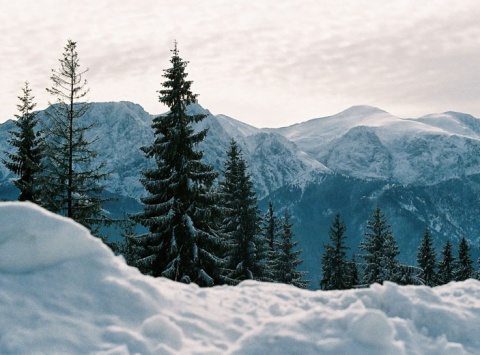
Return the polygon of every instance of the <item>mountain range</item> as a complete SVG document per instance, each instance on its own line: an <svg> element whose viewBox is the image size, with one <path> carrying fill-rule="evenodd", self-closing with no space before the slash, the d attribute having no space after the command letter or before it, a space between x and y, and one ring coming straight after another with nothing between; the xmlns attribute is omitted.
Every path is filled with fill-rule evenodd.
<svg viewBox="0 0 480 355"><path fill-rule="evenodd" d="M336 213L340 212L347 227L348 242L352 253L356 253L365 231L366 222L377 204L383 209L401 250L400 259L405 263L415 263L415 255L425 228L430 228L438 251L447 238L451 238L454 245L461 236L466 236L471 242L473 256L477 258L480 226L480 120L468 114L453 112L429 115L413 119L396 117L380 109L367 106L355 106L333 116L318 118L281 128L256 128L224 115L214 115L197 104L189 106L190 113L208 115L195 129L209 128L208 135L199 147L204 153L204 159L218 171L222 170L230 140L235 139L243 152L259 198L260 207L265 210L268 201L272 201L277 212L287 207L293 215L294 229L303 251L303 268L310 272L311 288L317 288L320 275L320 259L323 252L323 244L328 242L328 230ZM107 186L108 193L119 200L109 206L113 214L135 211L142 207L137 200L145 193L139 181L142 171L149 163L139 148L153 141L151 125L153 117L140 106L129 102L110 102L106 103L93 103L84 120L95 125L88 138L98 137L93 146L99 153L98 159L106 162L111 173ZM15 199L16 193L9 180L14 176L0 163L0 199ZM0 159L12 148L6 143L10 132L15 126L11 120L0 125ZM40 117L45 117L45 111L40 111Z"/></svg>

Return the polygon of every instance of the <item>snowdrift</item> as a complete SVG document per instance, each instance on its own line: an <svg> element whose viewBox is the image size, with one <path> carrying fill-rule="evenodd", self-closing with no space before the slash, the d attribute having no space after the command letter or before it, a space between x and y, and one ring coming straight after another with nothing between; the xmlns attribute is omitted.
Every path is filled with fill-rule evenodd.
<svg viewBox="0 0 480 355"><path fill-rule="evenodd" d="M99 354L324 354L472 354L480 352L480 282L473 280L433 288L412 286L402 287L389 283L359 290L326 292L302 290L285 285L245 282L236 287L225 286L206 289L143 276L135 269L129 267L83 227L69 220L52 214L30 203L0 203L0 354L48 353Z"/></svg>

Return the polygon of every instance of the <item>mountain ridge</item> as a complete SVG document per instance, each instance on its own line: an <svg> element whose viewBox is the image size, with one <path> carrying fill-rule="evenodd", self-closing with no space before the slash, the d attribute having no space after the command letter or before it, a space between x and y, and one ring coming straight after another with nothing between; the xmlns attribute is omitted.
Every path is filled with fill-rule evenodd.
<svg viewBox="0 0 480 355"><path fill-rule="evenodd" d="M308 121L283 128L269 130L281 134L295 143L302 150L306 152L333 171L359 178L372 178L387 179L403 184L434 184L455 177L467 176L480 173L480 165L473 151L480 151L480 120L470 115L458 113L431 114L417 119L399 118L377 108L361 106L356 106L335 115Z"/></svg>
<svg viewBox="0 0 480 355"><path fill-rule="evenodd" d="M426 227L430 227L437 249L448 237L454 241L465 235L475 246L479 241L480 222L477 217L480 211L480 159L480 120L467 114L449 112L423 116L417 119L396 117L380 109L367 106L355 106L336 115L315 119L283 128L263 129L257 128L224 115L215 115L197 104L188 108L190 113L208 115L195 129L209 129L206 139L198 146L204 153L204 160L218 171L222 171L228 147L232 138L236 139L245 157L259 200L260 207L264 210L270 200L279 214L286 207L292 214L296 234L304 251L304 269L310 272L314 289L318 283L320 261L324 243L328 243L328 228L337 212L344 216L351 252L356 253L367 220L377 204L384 210L398 241L402 261L415 264L416 249ZM93 148L99 152L98 160L107 161L107 169L112 172L106 186L110 196L119 198L117 205L109 205L108 209L123 218L122 210L133 213L142 207L137 200L146 193L139 181L143 169L151 164L140 151L140 147L151 143L153 139L152 120L154 116L146 112L140 105L128 102L110 102L106 103L93 103L85 119L96 125L87 138L99 137ZM10 181L14 176L0 163L0 199L15 199L15 192ZM0 124L0 160L11 148L7 143L9 129L14 129L13 120ZM471 253L475 259L479 254L475 247ZM43 120L44 110L38 113Z"/></svg>

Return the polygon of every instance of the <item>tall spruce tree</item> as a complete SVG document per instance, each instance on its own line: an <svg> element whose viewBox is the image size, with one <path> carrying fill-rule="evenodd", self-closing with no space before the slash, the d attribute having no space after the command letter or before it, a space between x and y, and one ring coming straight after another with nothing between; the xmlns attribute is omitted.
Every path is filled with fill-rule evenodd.
<svg viewBox="0 0 480 355"><path fill-rule="evenodd" d="M455 281L463 281L469 278L475 278L475 270L473 266L473 262L470 255L470 246L469 246L466 238L462 236L459 246L458 253L458 257L455 263L454 276Z"/></svg>
<svg viewBox="0 0 480 355"><path fill-rule="evenodd" d="M370 285L377 282L381 284L385 281L390 281L397 282L401 277L401 273L400 264L396 258L399 253L394 237L385 217L379 206L377 206L372 215L372 219L367 222L365 237L364 241L360 244L359 248L364 252L361 256L364 260L363 267L364 271L363 278L363 284Z"/></svg>
<svg viewBox="0 0 480 355"><path fill-rule="evenodd" d="M304 279L307 273L307 272L297 270L298 266L303 262L300 258L301 250L296 249L299 241L294 241L294 234L292 229L293 225L290 221L291 215L285 209L280 229L280 236L277 261L276 266L276 271L278 275L277 281L281 283L290 284L300 288L307 288L309 281Z"/></svg>
<svg viewBox="0 0 480 355"><path fill-rule="evenodd" d="M397 258L400 252L397 244L392 232L386 234L384 244L383 250L382 267L382 279L385 281L400 282L402 275L402 266Z"/></svg>
<svg viewBox="0 0 480 355"><path fill-rule="evenodd" d="M349 283L351 288L353 288L359 284L360 280L359 274L355 257L355 255L353 255L351 260L349 264L350 272L350 279Z"/></svg>
<svg viewBox="0 0 480 355"><path fill-rule="evenodd" d="M433 246L433 240L430 233L429 229L427 228L424 233L424 235L420 246L417 252L417 262L419 266L422 270L418 277L422 280L424 284L432 287L437 284L436 263L436 254L435 250Z"/></svg>
<svg viewBox="0 0 480 355"><path fill-rule="evenodd" d="M29 201L41 204L41 173L43 172L44 138L43 133L38 127L38 120L36 112L33 111L36 105L33 101L33 97L27 81L22 89L23 95L18 97L21 103L17 106L19 113L14 116L18 119L14 123L16 126L17 130L9 132L11 137L7 142L15 149L14 153L5 152L7 159L2 161L5 166L13 173L17 175L18 179L13 180L14 185L20 190L19 201Z"/></svg>
<svg viewBox="0 0 480 355"><path fill-rule="evenodd" d="M270 281L272 276L267 264L267 247L265 238L261 233L261 223L260 212L257 205L257 199L250 176L247 171L247 165L236 142L232 138L224 168L224 180L220 182L220 189L223 200L224 211L223 232L229 244L227 255L229 271L227 275L231 283L237 283L243 280L252 279L263 281Z"/></svg>
<svg viewBox="0 0 480 355"><path fill-rule="evenodd" d="M89 109L90 105L84 101L89 91L84 75L88 70L81 70L75 42L69 39L64 49L63 57L59 60L60 66L59 70L52 69L52 87L46 89L57 101L46 111L49 121L45 126L45 131L48 136L46 155L45 185L47 190L45 202L48 209L71 218L91 229L94 234L98 232L100 226L110 221L104 212L103 205L108 199L101 196L105 188L104 184L108 174L105 170L105 163L99 163L95 161L98 153L92 149L92 143L97 139L87 140L86 134L95 125L86 123L82 119Z"/></svg>
<svg viewBox="0 0 480 355"><path fill-rule="evenodd" d="M141 147L146 157L153 160L154 166L144 171L141 181L149 196L140 199L144 205L144 211L131 217L149 229L148 233L131 238L137 248L136 253L139 257L135 264L144 272L156 277L162 276L185 283L194 282L201 286L212 286L217 280L219 271L223 266L223 259L216 253L222 241L212 222L212 207L214 203L212 187L216 174L212 167L202 162L203 152L197 149L198 144L203 141L207 133L206 129L195 133L192 125L203 120L206 115L191 115L187 113L187 106L196 102L196 95L191 92L192 81L186 80L187 74L185 70L188 63L181 58L175 41L171 59L171 67L165 70L163 76L165 80L162 84L163 88L159 92L159 101L170 108L169 113L153 118L154 141L150 146Z"/></svg>
<svg viewBox="0 0 480 355"><path fill-rule="evenodd" d="M274 213L273 205L271 201L269 201L267 213L265 214L264 221L264 232L265 238L268 244L268 247L270 251L274 251L275 250L276 240L277 239L276 232L277 228L276 223L276 217Z"/></svg>
<svg viewBox="0 0 480 355"><path fill-rule="evenodd" d="M351 265L347 259L346 251L348 248L346 245L346 226L341 220L341 215L337 213L332 224L328 232L330 243L325 245L325 251L322 257L322 279L320 282L320 288L326 290L337 290L348 289L352 287L352 272Z"/></svg>
<svg viewBox="0 0 480 355"><path fill-rule="evenodd" d="M276 282L278 281L277 278L276 268L278 256L278 232L277 219L275 215L273 205L271 200L268 205L268 209L264 217L263 222L263 227L264 237L267 244L267 265L271 272L271 281Z"/></svg>
<svg viewBox="0 0 480 355"><path fill-rule="evenodd" d="M453 281L455 277L454 273L455 269L455 258L453 255L453 251L452 244L448 238L443 246L441 251L442 257L438 265L438 274L437 272L438 281L437 279L438 284L445 284Z"/></svg>

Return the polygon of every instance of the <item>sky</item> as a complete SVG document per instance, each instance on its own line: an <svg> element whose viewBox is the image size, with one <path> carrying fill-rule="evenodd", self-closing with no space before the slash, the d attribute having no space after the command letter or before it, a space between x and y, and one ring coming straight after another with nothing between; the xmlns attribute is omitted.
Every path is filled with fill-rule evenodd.
<svg viewBox="0 0 480 355"><path fill-rule="evenodd" d="M76 1L54 0L0 0L0 122L13 118L17 111L18 98L25 81L29 81L38 109L43 109L56 100L45 91L51 84L51 69L59 69L59 62L68 39L76 41L80 64L87 72L90 102L131 101L139 104L152 114L163 113L168 109L158 102L158 92L161 88L163 70L169 67L173 42L177 41L181 57L189 62L187 69L194 93L199 94L199 103L215 114L224 114L257 127L281 127L317 117L329 116L355 105L369 105L381 108L399 117L412 118L431 113L458 111L480 117L480 9L477 0L419 2L415 0L339 0L335 1L319 0L204 0L90 0Z"/></svg>

